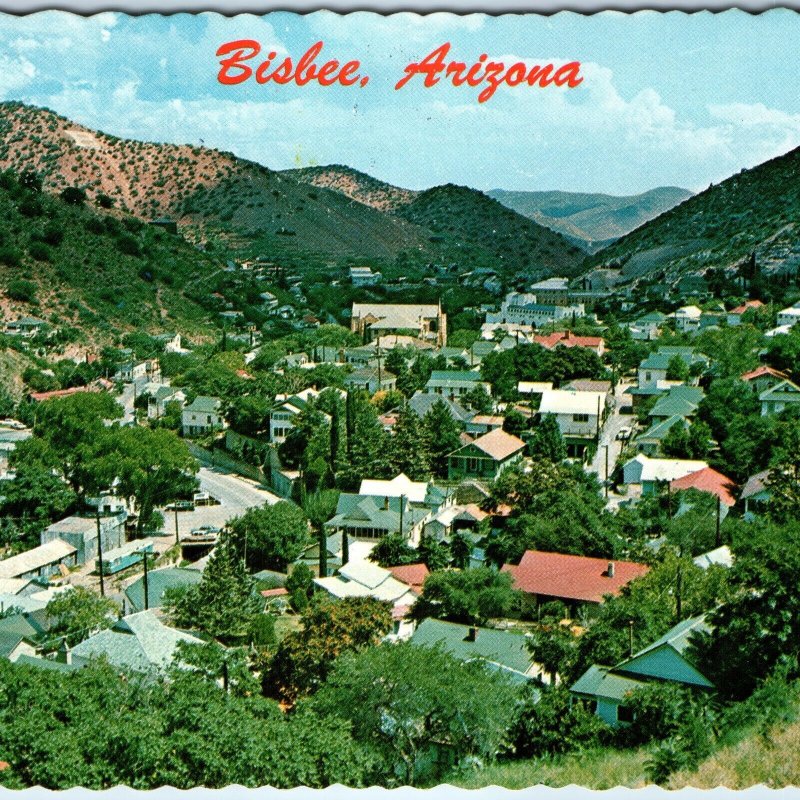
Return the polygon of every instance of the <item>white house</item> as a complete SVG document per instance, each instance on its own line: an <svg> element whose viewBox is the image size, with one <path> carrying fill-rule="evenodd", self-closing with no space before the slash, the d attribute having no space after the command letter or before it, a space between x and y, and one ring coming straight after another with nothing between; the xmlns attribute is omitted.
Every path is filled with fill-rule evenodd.
<svg viewBox="0 0 800 800"><path fill-rule="evenodd" d="M374 272L368 267L350 267L349 276L353 286L369 286L374 285L380 282L382 278L382 272Z"/></svg>
<svg viewBox="0 0 800 800"><path fill-rule="evenodd" d="M796 304L780 311L777 316L777 326L794 326L800 319L800 304Z"/></svg>
<svg viewBox="0 0 800 800"><path fill-rule="evenodd" d="M225 428L227 424L222 414L221 407L221 400L215 397L197 396L192 403L184 408L182 412L182 430L184 436L202 435L211 431Z"/></svg>
<svg viewBox="0 0 800 800"><path fill-rule="evenodd" d="M702 311L696 306L692 305L682 307L678 309L670 315L674 322L676 330L679 332L693 331L699 328Z"/></svg>
<svg viewBox="0 0 800 800"><path fill-rule="evenodd" d="M542 416L549 414L554 416L567 446L568 453L574 457L581 457L589 441L596 437L603 424L608 396L607 392L566 390L557 389L542 392L538 413Z"/></svg>
<svg viewBox="0 0 800 800"><path fill-rule="evenodd" d="M623 480L626 485L641 485L643 496L655 494L660 483L670 483L709 466L705 461L655 458L651 458L644 454L639 454L623 466Z"/></svg>
<svg viewBox="0 0 800 800"><path fill-rule="evenodd" d="M767 416L773 414L777 414L788 408L800 408L800 388L791 381L787 379L767 389L758 396L761 404L761 416Z"/></svg>
<svg viewBox="0 0 800 800"><path fill-rule="evenodd" d="M585 310L583 304L561 305L538 302L536 294L511 292L506 297L502 303L499 312L487 312L485 323L511 323L539 328L550 323L567 318L584 316Z"/></svg>

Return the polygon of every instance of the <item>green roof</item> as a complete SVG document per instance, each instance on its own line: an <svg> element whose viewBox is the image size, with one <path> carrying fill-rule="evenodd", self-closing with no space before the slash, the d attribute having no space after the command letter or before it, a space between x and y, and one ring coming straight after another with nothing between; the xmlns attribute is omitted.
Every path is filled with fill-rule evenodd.
<svg viewBox="0 0 800 800"><path fill-rule="evenodd" d="M687 417L693 414L697 408L697 404L679 396L675 396L671 393L658 399L650 411L648 416L653 417L670 417L674 416Z"/></svg>
<svg viewBox="0 0 800 800"><path fill-rule="evenodd" d="M194 585L200 582L202 574L199 570L171 567L148 571L148 603L150 608L159 608L163 602L163 596L167 589ZM125 589L125 596L135 612L144 610L144 580L142 576Z"/></svg>
<svg viewBox="0 0 800 800"><path fill-rule="evenodd" d="M80 668L79 666L49 659L26 655L20 655L14 663L21 665L61 672L73 672Z"/></svg>
<svg viewBox="0 0 800 800"><path fill-rule="evenodd" d="M470 627L428 617L418 626L411 639L412 643L419 646L433 646L440 645L449 653L462 661L482 660L523 675L529 670L533 662L527 647L527 637L520 633L483 628L474 628L476 634L474 641L470 641Z"/></svg>
<svg viewBox="0 0 800 800"><path fill-rule="evenodd" d="M434 370L431 374L428 383L471 383L482 382L482 378L479 372L475 371L455 370Z"/></svg>
<svg viewBox="0 0 800 800"><path fill-rule="evenodd" d="M711 628L705 621L705 614L681 621L657 640L621 663L615 669L621 667L630 660L637 658L666 644L682 655L689 647L691 635L696 632L710 632Z"/></svg>
<svg viewBox="0 0 800 800"><path fill-rule="evenodd" d="M627 694L643 687L647 683L610 672L609 668L598 665L592 665L570 688L570 692L578 694L590 695L622 702Z"/></svg>
<svg viewBox="0 0 800 800"><path fill-rule="evenodd" d="M218 413L221 404L221 400L216 397L204 396L197 396L191 404L184 409L185 411L204 413Z"/></svg>
<svg viewBox="0 0 800 800"><path fill-rule="evenodd" d="M672 427L678 422L685 422L685 418L679 415L675 415L653 425L644 433L637 437L637 441L654 440L661 441L667 434Z"/></svg>

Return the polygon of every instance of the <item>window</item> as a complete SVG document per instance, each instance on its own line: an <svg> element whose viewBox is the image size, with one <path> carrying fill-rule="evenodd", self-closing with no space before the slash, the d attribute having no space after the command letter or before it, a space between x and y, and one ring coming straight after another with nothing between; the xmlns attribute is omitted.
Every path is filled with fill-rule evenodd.
<svg viewBox="0 0 800 800"><path fill-rule="evenodd" d="M617 708L617 721L625 723L632 723L634 720L634 715L632 710L630 707L623 705L619 705Z"/></svg>
<svg viewBox="0 0 800 800"><path fill-rule="evenodd" d="M479 460L476 458L469 457L471 458L467 458L467 471L472 472L478 472L479 468Z"/></svg>
<svg viewBox="0 0 800 800"><path fill-rule="evenodd" d="M578 422L585 423L589 421L589 414L573 414L573 421Z"/></svg>
<svg viewBox="0 0 800 800"><path fill-rule="evenodd" d="M211 424L212 423L212 419L211 415L207 415L206 420L207 424Z"/></svg>
<svg viewBox="0 0 800 800"><path fill-rule="evenodd" d="M651 381L652 379L652 373L648 371L648 372L645 373L645 380L647 381Z"/></svg>

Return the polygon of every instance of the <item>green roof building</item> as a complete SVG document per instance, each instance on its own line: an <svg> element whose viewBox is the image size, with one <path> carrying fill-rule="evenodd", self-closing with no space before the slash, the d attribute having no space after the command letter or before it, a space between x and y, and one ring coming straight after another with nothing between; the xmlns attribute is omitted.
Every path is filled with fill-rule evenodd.
<svg viewBox="0 0 800 800"><path fill-rule="evenodd" d="M200 582L202 574L199 570L179 567L167 567L148 571L148 608L159 608L163 605L164 595L168 589L192 586ZM143 575L125 589L125 601L131 613L145 610L144 595L144 579Z"/></svg>

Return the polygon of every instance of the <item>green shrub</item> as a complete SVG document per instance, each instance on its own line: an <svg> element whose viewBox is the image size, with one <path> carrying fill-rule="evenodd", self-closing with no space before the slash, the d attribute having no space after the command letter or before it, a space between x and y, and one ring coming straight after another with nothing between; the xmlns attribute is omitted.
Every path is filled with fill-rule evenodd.
<svg viewBox="0 0 800 800"><path fill-rule="evenodd" d="M36 286L33 282L22 280L12 280L7 287L6 293L10 299L21 302L33 303L36 299ZM2 255L0 255L0 260L2 260Z"/></svg>

